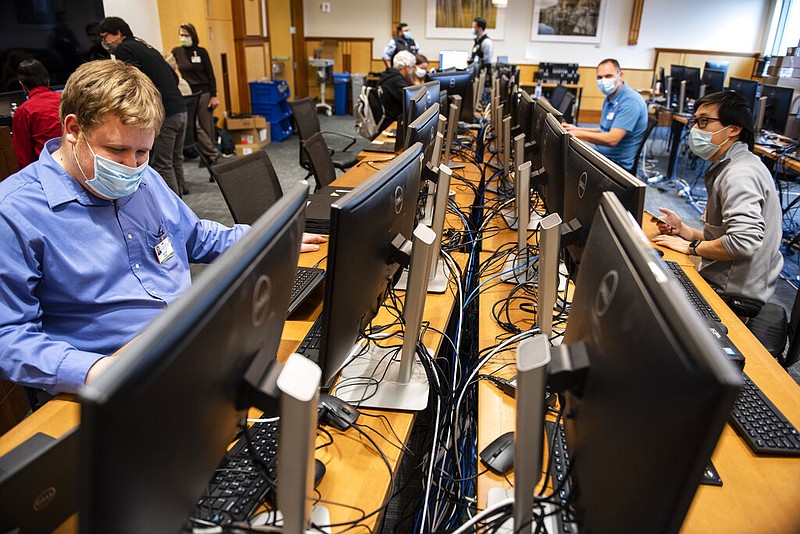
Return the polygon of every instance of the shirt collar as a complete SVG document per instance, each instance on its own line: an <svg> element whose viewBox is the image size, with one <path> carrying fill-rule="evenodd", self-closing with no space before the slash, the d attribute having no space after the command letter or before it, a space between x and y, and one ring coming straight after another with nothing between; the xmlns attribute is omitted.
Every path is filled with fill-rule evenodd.
<svg viewBox="0 0 800 534"><path fill-rule="evenodd" d="M92 195L74 178L69 175L64 168L55 161L52 155L61 145L61 138L56 138L46 142L39 158L40 169L39 174L41 184L51 210L70 201L76 201L83 205L108 205L113 202Z"/></svg>
<svg viewBox="0 0 800 534"><path fill-rule="evenodd" d="M50 91L49 87L43 86L39 86L32 89L28 92L28 99L29 99L36 95Z"/></svg>

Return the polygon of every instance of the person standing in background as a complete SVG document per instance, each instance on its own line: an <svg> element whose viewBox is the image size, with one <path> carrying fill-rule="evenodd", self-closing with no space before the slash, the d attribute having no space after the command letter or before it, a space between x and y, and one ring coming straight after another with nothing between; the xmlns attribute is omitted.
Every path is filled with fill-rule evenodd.
<svg viewBox="0 0 800 534"><path fill-rule="evenodd" d="M407 51L412 54L416 54L420 51L416 41L411 37L411 33L408 23L402 22L396 26L397 32L389 41L384 48L382 55L382 59L387 69L392 68L393 64L393 59L396 54L401 51Z"/></svg>
<svg viewBox="0 0 800 534"><path fill-rule="evenodd" d="M161 53L142 40L134 36L127 22L118 17L107 17L100 22L98 27L103 47L114 55L116 59L130 64L138 68L149 77L160 93L165 111L165 118L150 153L150 164L162 177L172 190L180 196L187 193L184 183L183 164L183 149L187 119L187 112L183 98L178 88L178 77L164 59Z"/></svg>
<svg viewBox="0 0 800 534"><path fill-rule="evenodd" d="M470 63L479 62L481 68L486 68L491 65L493 54L493 42L486 32L486 27L487 23L484 17L475 17L472 23L472 31L474 38L474 45L472 49Z"/></svg>
<svg viewBox="0 0 800 534"><path fill-rule="evenodd" d="M216 161L221 155L212 141L215 137L214 130L213 112L219 105L216 81L209 54L205 48L199 46L199 39L195 26L190 23L182 23L179 28L179 38L182 45L171 49L182 77L189 85L193 93L201 93L197 111L197 121L204 135L197 135L198 145L204 157L212 162Z"/></svg>
<svg viewBox="0 0 800 534"><path fill-rule="evenodd" d="M22 60L17 69L20 84L29 98L19 106L13 116L12 122L13 142L17 161L20 169L25 167L37 160L46 141L62 136L62 128L59 116L59 106L61 94L49 88L50 81L48 72L42 63L35 59Z"/></svg>

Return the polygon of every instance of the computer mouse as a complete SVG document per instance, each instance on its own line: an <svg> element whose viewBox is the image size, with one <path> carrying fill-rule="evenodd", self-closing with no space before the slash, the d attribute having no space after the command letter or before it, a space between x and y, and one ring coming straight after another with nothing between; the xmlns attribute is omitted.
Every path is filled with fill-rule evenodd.
<svg viewBox="0 0 800 534"><path fill-rule="evenodd" d="M319 484L323 478L326 472L326 468L325 464L318 459L315 459L314 476L314 487L316 488Z"/></svg>
<svg viewBox="0 0 800 534"><path fill-rule="evenodd" d="M319 399L318 406L318 418L320 423L338 428L340 430L346 430L356 422L360 415L359 410L347 402L337 397L326 394L322 394Z"/></svg>
<svg viewBox="0 0 800 534"><path fill-rule="evenodd" d="M492 471L502 475L507 473L512 470L514 457L514 432L510 431L498 437L482 450L479 455L484 464Z"/></svg>
<svg viewBox="0 0 800 534"><path fill-rule="evenodd" d="M664 251L662 249L658 248L654 248L654 249L659 256L662 257L664 256Z"/></svg>

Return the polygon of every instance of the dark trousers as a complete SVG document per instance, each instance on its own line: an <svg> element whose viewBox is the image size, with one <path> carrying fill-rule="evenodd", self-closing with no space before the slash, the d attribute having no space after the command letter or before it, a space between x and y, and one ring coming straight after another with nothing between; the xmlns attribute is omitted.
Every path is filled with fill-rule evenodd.
<svg viewBox="0 0 800 534"><path fill-rule="evenodd" d="M207 106L212 95L208 92L203 92L200 97L197 110L197 122L199 126L196 132L196 136L199 149L206 158L214 161L218 155L214 140L214 133L213 110Z"/></svg>
<svg viewBox="0 0 800 534"><path fill-rule="evenodd" d="M183 112L166 116L161 130L155 139L150 156L150 166L160 174L170 188L181 197L184 186L183 161L183 149L187 124L187 112Z"/></svg>

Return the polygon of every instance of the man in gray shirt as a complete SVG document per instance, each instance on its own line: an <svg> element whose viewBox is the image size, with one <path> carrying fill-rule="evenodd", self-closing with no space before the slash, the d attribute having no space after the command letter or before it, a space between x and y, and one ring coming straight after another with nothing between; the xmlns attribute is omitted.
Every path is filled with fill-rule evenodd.
<svg viewBox="0 0 800 534"><path fill-rule="evenodd" d="M771 175L759 158L751 152L754 138L752 113L743 97L731 90L705 96L697 101L688 139L689 148L697 155L713 162L705 176L708 201L702 217L704 224L702 232L682 223L679 216L668 209L660 208L664 216L657 224L662 235L654 237L654 242L680 252L701 257L699 272L740 316L754 316L773 294L783 261L779 248L782 237L781 207Z"/></svg>

